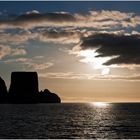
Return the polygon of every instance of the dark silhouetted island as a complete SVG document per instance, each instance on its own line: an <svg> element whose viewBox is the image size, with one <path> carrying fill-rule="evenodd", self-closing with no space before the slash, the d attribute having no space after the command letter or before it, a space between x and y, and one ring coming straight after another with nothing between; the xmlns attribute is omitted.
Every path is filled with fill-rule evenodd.
<svg viewBox="0 0 140 140"><path fill-rule="evenodd" d="M12 72L11 77L11 82L9 90L9 92L8 92L4 81L1 77L0 80L0 103L19 103L17 104L24 103L61 103L61 101L60 97L56 94L51 92L47 89L46 88L43 92L42 89L39 93L38 82L38 77L37 72Z"/></svg>

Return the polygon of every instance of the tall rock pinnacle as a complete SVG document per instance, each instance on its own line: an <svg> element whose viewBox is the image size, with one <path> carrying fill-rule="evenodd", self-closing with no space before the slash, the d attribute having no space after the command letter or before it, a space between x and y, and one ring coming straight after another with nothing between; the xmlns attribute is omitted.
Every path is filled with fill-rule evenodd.
<svg viewBox="0 0 140 140"><path fill-rule="evenodd" d="M9 91L9 93L15 95L15 96L26 97L31 97L37 93L39 92L38 87L38 76L36 72L12 72L11 77L11 83Z"/></svg>

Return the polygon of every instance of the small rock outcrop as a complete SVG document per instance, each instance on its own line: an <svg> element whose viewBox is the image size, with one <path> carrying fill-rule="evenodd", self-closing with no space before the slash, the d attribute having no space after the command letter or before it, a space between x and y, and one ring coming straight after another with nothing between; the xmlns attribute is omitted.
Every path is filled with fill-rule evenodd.
<svg viewBox="0 0 140 140"><path fill-rule="evenodd" d="M39 96L39 100L41 100L44 104L45 102L49 103L53 102L54 103L60 103L61 101L60 97L56 94L51 92L47 89L43 90L45 91L40 91Z"/></svg>

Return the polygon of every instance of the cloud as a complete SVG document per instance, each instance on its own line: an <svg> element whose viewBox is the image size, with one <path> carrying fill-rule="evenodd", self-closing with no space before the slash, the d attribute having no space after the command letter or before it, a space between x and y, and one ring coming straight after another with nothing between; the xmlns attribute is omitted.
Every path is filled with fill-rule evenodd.
<svg viewBox="0 0 140 140"><path fill-rule="evenodd" d="M11 54L11 48L7 46L0 45L0 59L1 59L6 56Z"/></svg>
<svg viewBox="0 0 140 140"><path fill-rule="evenodd" d="M87 13L74 13L60 12L46 13L42 13L34 9L35 10L29 11L28 11L24 14L5 20L1 20L0 23L0 28L2 32L0 32L0 42L3 43L8 43L16 45L20 44L33 39L34 40L39 40L45 42L61 43L62 44L78 43L79 42L81 37L89 36L92 32L96 30L100 31L102 30L113 29L113 31L118 28L121 30L124 27L135 27L140 24L140 16L139 16L134 13L128 13L117 11L110 11L106 10L96 11L90 11ZM4 29L8 29L11 28L18 30L22 30L19 32L4 32L3 33Z"/></svg>
<svg viewBox="0 0 140 140"><path fill-rule="evenodd" d="M43 63L37 62L36 61L36 60L29 58L17 58L15 59L11 59L3 61L4 63L8 64L15 63L15 62L26 66L28 68L34 70L45 70L53 66L54 64L50 62L43 62L45 63L41 62Z"/></svg>
<svg viewBox="0 0 140 140"><path fill-rule="evenodd" d="M39 73L39 77L45 78L56 79L61 79L76 80L117 80L132 81L140 81L140 75L122 76L124 75L121 76L117 75L109 75L105 76L94 74L87 74L70 72L62 73L64 72L61 72L57 73Z"/></svg>
<svg viewBox="0 0 140 140"><path fill-rule="evenodd" d="M81 24L78 24L84 27L92 27L98 29L106 29L118 27L126 27L130 26L133 27L137 25L138 24L140 23L136 22L136 20L133 20L133 22L129 19L133 19L133 17L137 17L139 20L139 16L138 18L134 13L128 13L117 11L110 11L106 10L103 10L99 11L89 11L89 13L85 15L86 14L75 14L77 19L78 19L78 22L79 20Z"/></svg>
<svg viewBox="0 0 140 140"><path fill-rule="evenodd" d="M12 59L4 60L3 62L8 64L9 63L17 62L22 63L29 63L33 60L30 58L26 58L22 57L24 58L20 58Z"/></svg>
<svg viewBox="0 0 140 140"><path fill-rule="evenodd" d="M40 14L40 12L36 10L31 10L33 11L27 11L26 13L27 15L31 15L34 14L32 15L36 14Z"/></svg>
<svg viewBox="0 0 140 140"><path fill-rule="evenodd" d="M18 48L12 48L8 46L4 45L0 45L0 60L6 56L11 56L24 55L27 53L26 50Z"/></svg>
<svg viewBox="0 0 140 140"><path fill-rule="evenodd" d="M60 43L62 44L77 43L79 42L81 37L82 37L84 33L82 31L78 30L67 30L63 29L59 30L54 29L48 30L50 29L42 31L39 33L38 32L38 36L39 40L46 42Z"/></svg>
<svg viewBox="0 0 140 140"><path fill-rule="evenodd" d="M73 22L76 21L75 17L69 13L63 12L46 13L40 13L34 10L35 11L30 12L26 12L25 14L18 16L12 20L0 21L0 27L3 28L8 28L6 27L12 28L16 27L17 29L17 27L22 28L33 28L33 27L46 25L47 26L52 26L53 22L55 26L56 25L59 24L58 26L65 24L69 22Z"/></svg>
<svg viewBox="0 0 140 140"><path fill-rule="evenodd" d="M27 64L29 65L28 66L33 69L38 70L44 70L49 68L54 65L53 64L53 63L50 62L38 64L36 63L31 62Z"/></svg>
<svg viewBox="0 0 140 140"><path fill-rule="evenodd" d="M36 10L31 10L33 11L26 12L25 14L17 16L18 17L8 20L1 20L0 23L0 28L23 28L27 29L36 27L45 26L66 27L83 27L101 29L106 29L118 27L135 27L138 25L140 25L140 16L137 15L133 13L128 13L117 11L110 11L106 10L96 11L89 11L89 12L85 14L76 13L70 14L72 13L62 12L44 13L40 13L40 12Z"/></svg>
<svg viewBox="0 0 140 140"><path fill-rule="evenodd" d="M77 46L73 49L75 52L76 48L80 50L94 50L95 54L97 54L93 57L97 58L101 58L110 57L110 58L111 59L106 62L104 62L104 65L123 64L134 64L139 65L140 63L140 35L138 34L123 34L105 33L96 33L87 37L83 37L79 46Z"/></svg>
<svg viewBox="0 0 140 140"><path fill-rule="evenodd" d="M79 39L87 33L83 30L61 29L55 29L45 28L43 29L37 29L33 31L25 30L21 30L18 32L13 34L12 32L1 32L0 35L0 42L4 44L4 43L7 44L7 43L11 45L19 45L28 41L32 40L36 40L44 42L58 43L63 44L77 43L81 40Z"/></svg>
<svg viewBox="0 0 140 140"><path fill-rule="evenodd" d="M27 54L27 53L24 49L14 48L16 49L11 49L11 54L12 56L23 55Z"/></svg>
<svg viewBox="0 0 140 140"><path fill-rule="evenodd" d="M106 10L103 10L99 11L91 11L89 12L91 16L91 18L97 21L102 21L111 19L118 20L125 20L129 18L134 16L136 14L132 13L128 13L117 11L112 10L114 11L112 11Z"/></svg>
<svg viewBox="0 0 140 140"><path fill-rule="evenodd" d="M0 35L0 42L4 44L5 43L9 43L10 45L14 44L12 45L18 45L22 43L24 43L29 40L34 39L36 38L37 34L35 33L33 33L27 30L22 30L18 32L13 34L12 32L1 32Z"/></svg>

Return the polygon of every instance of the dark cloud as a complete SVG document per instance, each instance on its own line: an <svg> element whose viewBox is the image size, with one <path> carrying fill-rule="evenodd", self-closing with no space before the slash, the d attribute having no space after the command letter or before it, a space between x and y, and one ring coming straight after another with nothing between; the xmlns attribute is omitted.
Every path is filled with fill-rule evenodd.
<svg viewBox="0 0 140 140"><path fill-rule="evenodd" d="M31 13L22 15L16 18L15 21L24 21L29 20L27 21L32 20L30 21L36 20L34 21L39 20L41 20L39 21L44 20L46 20L44 19L56 22L59 21L63 22L64 21L75 21L75 19L71 14L67 13L63 13L59 12L61 13L48 13L44 14L38 13Z"/></svg>
<svg viewBox="0 0 140 140"><path fill-rule="evenodd" d="M47 13L31 12L29 13L28 11L28 13L21 15L11 19L12 20L2 20L0 21L0 25L6 26L7 23L7 25L16 26L25 26L29 24L35 23L50 22L56 23L59 22L59 23L62 22L75 22L76 20L76 18L72 15L69 13L62 12Z"/></svg>
<svg viewBox="0 0 140 140"><path fill-rule="evenodd" d="M113 58L105 63L104 63L105 65L118 64L140 64L140 35L131 35L133 34L127 35L118 34L102 33L98 33L87 37L82 38L81 49L96 49L96 51L99 55L95 56L98 57L110 57L115 56L117 57Z"/></svg>
<svg viewBox="0 0 140 140"><path fill-rule="evenodd" d="M51 29L53 30L47 30L43 32L42 31L42 35L47 37L48 38L54 38L55 39L64 37L65 38L70 37L70 38L74 36L79 36L79 39L81 34L82 36L82 33L80 31L76 30L55 30Z"/></svg>
<svg viewBox="0 0 140 140"><path fill-rule="evenodd" d="M70 30L72 29L67 30L63 29L65 30L60 29L56 30L58 29L44 29L46 30L42 30L39 32L37 38L38 36L39 40L47 42L59 43L62 44L77 43L79 42L81 37L84 33L81 32L83 31L77 30Z"/></svg>

